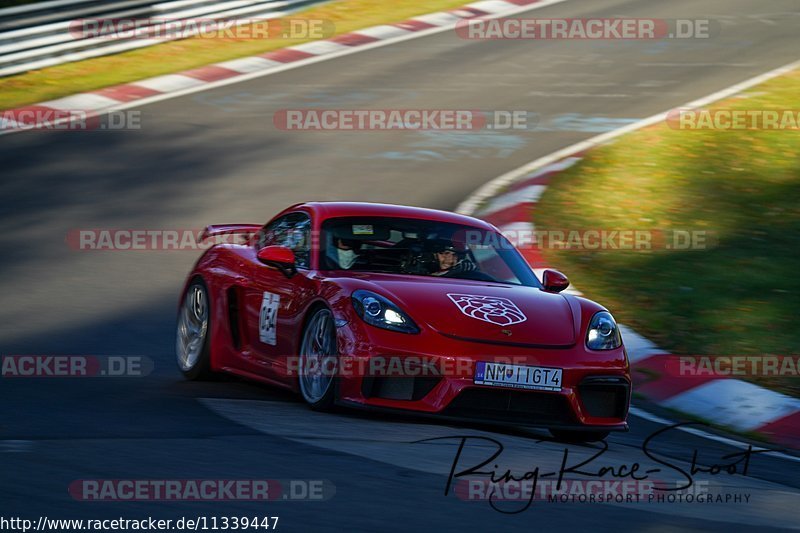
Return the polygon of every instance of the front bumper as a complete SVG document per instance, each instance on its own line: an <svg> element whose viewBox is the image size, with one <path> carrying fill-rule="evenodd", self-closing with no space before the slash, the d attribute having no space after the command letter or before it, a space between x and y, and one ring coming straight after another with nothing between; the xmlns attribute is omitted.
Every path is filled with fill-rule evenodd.
<svg viewBox="0 0 800 533"><path fill-rule="evenodd" d="M525 348L500 344L478 343L454 339L429 330L413 335L386 331L359 323L351 323L338 330L339 348L345 366L363 371L339 377L339 400L342 404L364 408L397 411L410 411L459 420L476 420L495 423L553 428L618 431L627 431L626 421L631 395L631 382L627 357L624 348L601 352L589 351L581 343L569 348ZM563 368L561 391L557 392L507 388L474 384L473 379L477 361L500 361L523 365ZM374 365L376 358L393 363Z"/></svg>

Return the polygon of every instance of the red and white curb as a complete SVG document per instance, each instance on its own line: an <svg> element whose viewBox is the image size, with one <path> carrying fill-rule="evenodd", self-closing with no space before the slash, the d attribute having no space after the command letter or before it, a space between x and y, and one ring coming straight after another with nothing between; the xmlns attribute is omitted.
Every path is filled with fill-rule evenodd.
<svg viewBox="0 0 800 533"><path fill-rule="evenodd" d="M758 433L779 444L800 448L800 400L738 379L695 376L673 376L666 372L665 357L670 354L629 328L620 325L636 384L635 391L662 406L684 412L738 431ZM663 121L667 117L665 112L620 129L609 132L559 151L492 180L474 193L458 207L458 212L482 218L493 224L511 240L517 235L534 235L534 224L536 205L548 185L557 175L580 161L588 149L607 143L626 133ZM800 62L795 62L686 105L685 108L697 108L727 97L800 67ZM541 252L535 245L522 247L521 252L539 277L547 266ZM571 293L581 295L579 291L571 287ZM654 373L660 377L653 380Z"/></svg>
<svg viewBox="0 0 800 533"><path fill-rule="evenodd" d="M459 21L476 17L495 18L559 3L565 0L484 0L464 5L456 9L422 15L397 23L371 27L323 40L314 41L273 51L255 56L240 58L185 71L73 95L59 99L7 110L0 111L0 135L37 128L46 128L147 103L275 73L323 59L336 57L386 44L454 28Z"/></svg>

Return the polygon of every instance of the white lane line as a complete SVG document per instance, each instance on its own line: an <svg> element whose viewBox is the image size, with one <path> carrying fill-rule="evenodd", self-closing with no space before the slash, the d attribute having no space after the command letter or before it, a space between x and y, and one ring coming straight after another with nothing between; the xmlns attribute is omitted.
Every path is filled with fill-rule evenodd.
<svg viewBox="0 0 800 533"><path fill-rule="evenodd" d="M184 88L167 93L140 99L124 103L102 111L105 112L135 108L175 98L268 76L349 55L406 41L425 37L453 30L457 24L453 23L447 25L409 33L388 39L353 47L346 46L341 51L309 58L285 64L277 68L245 74L239 76L206 83L201 82L199 86ZM522 6L499 13L480 17L484 19L493 19L527 12L558 4L568 0L545 0L537 4ZM27 130L15 129L0 130L0 136ZM140 80L129 84L144 86L148 80ZM54 121L53 125L64 123L66 120ZM353 33L359 33L364 30L354 30Z"/></svg>
<svg viewBox="0 0 800 533"><path fill-rule="evenodd" d="M675 429L703 438L715 441L741 449L748 449L752 444L742 442L737 440L709 433L695 427L685 426L681 426ZM642 409L630 406L629 413L637 417L662 425L672 425L676 423L648 412ZM796 462L800 462L800 457L790 455L780 452L772 451L762 453L764 455ZM769 449L764 447L753 446L754 451L764 450Z"/></svg>
<svg viewBox="0 0 800 533"><path fill-rule="evenodd" d="M470 195L457 207L456 212L468 215L474 214L477 206L506 186L529 173L533 173L543 167L573 156L578 153L608 142L627 133L638 130L665 120L671 109L627 125L615 130L598 135L587 140L569 146L510 171L489 181ZM686 104L679 108L698 108L728 97L796 69L800 66L799 60L741 82Z"/></svg>
<svg viewBox="0 0 800 533"><path fill-rule="evenodd" d="M563 158L559 160L537 166L528 172L518 173L521 168L527 168L529 165L516 169L490 181L483 185L458 206L456 212L474 216L476 211L480 205L491 199L504 188L523 177L527 180L533 180L546 174L560 172L570 167L583 158L571 156Z"/></svg>

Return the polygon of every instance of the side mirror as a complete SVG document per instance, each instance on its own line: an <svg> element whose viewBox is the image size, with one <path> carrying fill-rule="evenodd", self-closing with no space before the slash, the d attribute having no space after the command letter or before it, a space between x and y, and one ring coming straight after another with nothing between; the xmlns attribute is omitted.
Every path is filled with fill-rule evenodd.
<svg viewBox="0 0 800 533"><path fill-rule="evenodd" d="M277 268L289 278L296 272L294 251L284 246L273 245L264 247L257 252L257 256L260 261L268 266L272 266Z"/></svg>
<svg viewBox="0 0 800 533"><path fill-rule="evenodd" d="M554 293L558 293L566 289L569 285L569 281L567 277L559 271L553 270L545 270L543 273L542 281L545 291Z"/></svg>

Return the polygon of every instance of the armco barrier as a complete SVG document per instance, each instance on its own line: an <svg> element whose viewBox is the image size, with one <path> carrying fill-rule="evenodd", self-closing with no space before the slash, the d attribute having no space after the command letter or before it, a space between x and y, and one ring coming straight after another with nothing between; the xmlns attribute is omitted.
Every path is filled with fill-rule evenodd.
<svg viewBox="0 0 800 533"><path fill-rule="evenodd" d="M156 26L167 20L171 22L195 20L211 21L241 19L242 23L279 17L320 0L277 0L266 1L244 0L215 1L211 0L177 0L159 3L140 0L54 0L52 1L0 9L0 77L75 61L151 46L165 41L188 37L199 32L187 27L173 35L160 35L156 38L145 38L106 31L85 35L75 31L77 21L89 19L118 20L135 20L143 23L136 28L141 32L154 31Z"/></svg>

